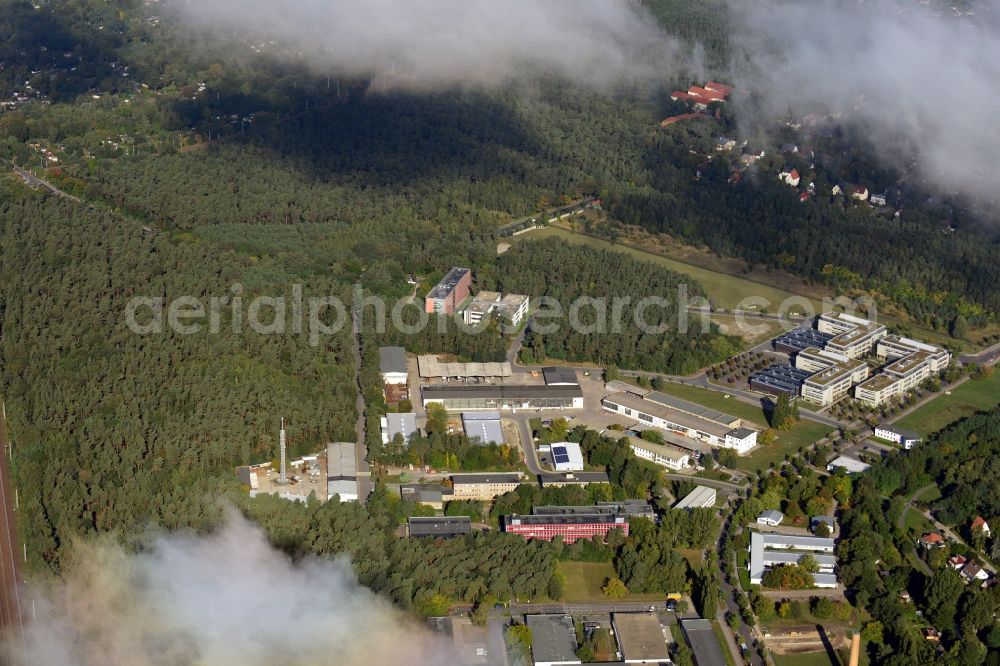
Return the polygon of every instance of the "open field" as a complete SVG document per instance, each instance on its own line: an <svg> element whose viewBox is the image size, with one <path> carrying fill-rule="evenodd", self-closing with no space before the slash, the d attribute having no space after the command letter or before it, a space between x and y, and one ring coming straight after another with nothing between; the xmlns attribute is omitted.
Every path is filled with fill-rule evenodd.
<svg viewBox="0 0 1000 666"><path fill-rule="evenodd" d="M627 253L637 258L652 262L694 278L703 286L710 299L718 306L732 308L749 296L764 297L773 304L769 310L774 312L782 301L794 297L799 303L804 297L818 313L823 309L820 298L829 293L826 289L814 286L794 285L799 279L792 276L783 276L791 285L787 288L782 288L737 275L736 270L744 262L705 256L692 248L687 248L685 261L672 258L658 251L647 249L647 245L636 245L623 240L613 244L605 240L556 226L551 226L525 232L517 239L557 237L564 241L582 244L601 249L609 249ZM942 344L953 340L948 334L906 323L911 335L932 343ZM983 337L997 333L1000 325L995 325L983 330L971 332L969 348L973 350L983 346ZM879 315L878 320L888 326L896 326L902 321L898 318L888 315ZM768 275L763 277L771 282L781 282L782 275Z"/></svg>
<svg viewBox="0 0 1000 666"><path fill-rule="evenodd" d="M782 655L776 654L772 655L776 666L840 666L840 662L832 660L828 653L824 651Z"/></svg>
<svg viewBox="0 0 1000 666"><path fill-rule="evenodd" d="M603 593L601 589L608 578L616 576L613 566L610 562L560 562L557 567L566 577L565 597L562 601L571 602L592 602L607 601L607 597ZM625 600L630 601L664 601L666 596L653 594L639 595L631 594Z"/></svg>
<svg viewBox="0 0 1000 666"><path fill-rule="evenodd" d="M776 440L771 444L759 447L748 455L739 458L737 468L747 471L755 472L768 468L771 463L783 460L786 454L791 454L825 436L832 430L829 426L802 419L789 430L776 433ZM721 411L751 422L758 427L767 427L767 421L763 408L754 406L734 398L726 398L723 394L698 387L671 383L667 383L661 390L665 393Z"/></svg>
<svg viewBox="0 0 1000 666"><path fill-rule="evenodd" d="M612 244L607 241L551 226L545 228L533 230L522 235L518 238L539 238L556 237L564 241L582 244L601 249L610 249L627 253L640 259L652 262L678 272L691 276L702 285L711 299L721 307L733 308L748 296L764 297L776 305L771 308L776 309L777 304L791 297L802 298L791 292L755 282L747 279L711 270L673 259L622 243ZM820 302L811 298L814 307L819 308Z"/></svg>
<svg viewBox="0 0 1000 666"><path fill-rule="evenodd" d="M745 471L758 472L768 468L771 464L784 460L785 454L794 454L801 448L810 444L827 435L832 430L830 426L802 419L789 430L777 433L776 440L771 444L759 447L747 455L739 458L736 467Z"/></svg>
<svg viewBox="0 0 1000 666"><path fill-rule="evenodd" d="M980 380L969 380L952 390L950 395L943 394L896 422L901 427L913 429L925 436L932 434L961 419L983 410L988 410L1000 404L1000 372L994 372L990 377Z"/></svg>

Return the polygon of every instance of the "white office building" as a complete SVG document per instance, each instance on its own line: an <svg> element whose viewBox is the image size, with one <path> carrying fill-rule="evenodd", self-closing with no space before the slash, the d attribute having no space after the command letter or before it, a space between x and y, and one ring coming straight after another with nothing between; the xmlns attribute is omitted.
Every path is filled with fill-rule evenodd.
<svg viewBox="0 0 1000 666"><path fill-rule="evenodd" d="M751 531L750 555L748 565L751 584L762 585L765 573L774 566L797 564L808 554L819 564L819 571L813 575L815 586L821 588L837 588L836 571L835 543L833 539L810 536L784 534L776 532L759 532Z"/></svg>

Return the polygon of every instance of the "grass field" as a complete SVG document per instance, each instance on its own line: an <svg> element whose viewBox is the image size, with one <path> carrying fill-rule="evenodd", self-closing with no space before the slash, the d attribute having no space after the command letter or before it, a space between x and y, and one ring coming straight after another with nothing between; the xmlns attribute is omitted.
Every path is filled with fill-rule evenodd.
<svg viewBox="0 0 1000 666"><path fill-rule="evenodd" d="M951 395L941 395L895 423L901 427L913 429L925 436L932 434L961 419L983 410L989 410L1000 404L1000 372L994 372L990 377L980 380L969 380L951 391Z"/></svg>
<svg viewBox="0 0 1000 666"><path fill-rule="evenodd" d="M717 272L619 243L615 244L602 240L556 227L547 227L526 232L522 237L533 238L542 238L555 237L564 241L582 244L601 249L611 249L627 253L640 259L649 261L694 278L702 285L707 293L718 305L728 308L735 307L740 301L749 296L760 296L774 303L773 309L784 300L792 297L801 298L790 292L735 276ZM819 301L812 300L814 308L820 308Z"/></svg>
<svg viewBox="0 0 1000 666"><path fill-rule="evenodd" d="M655 263L693 278L701 284L710 298L721 307L732 308L749 296L763 297L774 304L770 309L772 313L783 300L793 297L800 301L806 297L818 314L822 309L822 303L818 300L732 274L711 269L670 258L662 254L622 243L613 244L608 241L550 226L526 232L518 238L542 238L555 237L567 242L573 242L601 249L610 249L627 253L637 258ZM908 324L912 334L929 342L941 344L952 340L947 334ZM893 317L879 315L880 322L890 326L898 324L899 320ZM994 328L983 332L984 335L994 333ZM982 344L971 344L972 349Z"/></svg>
<svg viewBox="0 0 1000 666"><path fill-rule="evenodd" d="M772 654L776 666L840 666L839 660L833 660L826 651L820 651L818 652L813 652L785 655Z"/></svg>
<svg viewBox="0 0 1000 666"><path fill-rule="evenodd" d="M748 455L739 458L738 468L747 471L756 472L768 468L771 463L783 460L786 454L791 454L825 436L832 430L829 426L802 419L789 430L777 433L776 440L771 444L759 447ZM698 387L672 383L668 383L663 387L662 392L741 418L761 428L768 426L763 408L746 403L734 397L726 398L725 394Z"/></svg>
<svg viewBox="0 0 1000 666"><path fill-rule="evenodd" d="M607 601L607 597L603 594L602 588L608 578L616 576L613 566L610 562L602 563L580 562L561 562L557 565L566 578L565 597L562 601L571 602L588 602ZM665 599L665 595L636 595L630 594L625 600L640 601L661 601Z"/></svg>
<svg viewBox="0 0 1000 666"><path fill-rule="evenodd" d="M929 531L933 531L935 526L919 511L911 507L907 511L904 521L904 527L914 534L919 535Z"/></svg>

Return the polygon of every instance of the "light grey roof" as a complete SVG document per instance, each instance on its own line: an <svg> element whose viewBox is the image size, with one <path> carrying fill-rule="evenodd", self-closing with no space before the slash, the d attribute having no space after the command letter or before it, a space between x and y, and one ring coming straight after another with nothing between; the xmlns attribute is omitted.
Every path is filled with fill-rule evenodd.
<svg viewBox="0 0 1000 666"><path fill-rule="evenodd" d="M353 442L338 442L327 444L327 472L328 480L349 479L356 479L356 471L355 445Z"/></svg>
<svg viewBox="0 0 1000 666"><path fill-rule="evenodd" d="M555 398L575 398L582 397L582 392L579 386L508 385L473 385L469 386L455 385L434 385L421 387L424 399L495 399L499 400L510 399Z"/></svg>
<svg viewBox="0 0 1000 666"><path fill-rule="evenodd" d="M544 473L537 475L540 485L545 486L545 485L572 484L609 483L609 475L605 472L574 472L560 473Z"/></svg>
<svg viewBox="0 0 1000 666"><path fill-rule="evenodd" d="M407 373L407 367L404 348L400 347L379 347L380 367L381 374L398 373Z"/></svg>
<svg viewBox="0 0 1000 666"><path fill-rule="evenodd" d="M772 509L763 511L758 517L758 520L764 519L769 520L780 523L784 519L784 515L782 512Z"/></svg>
<svg viewBox="0 0 1000 666"><path fill-rule="evenodd" d="M484 445L491 443L503 444L504 440L499 413L493 412L488 412L483 414L471 413L462 413L463 428L468 437Z"/></svg>
<svg viewBox="0 0 1000 666"><path fill-rule="evenodd" d="M739 425L740 419L736 417L657 391L653 391L645 396L645 400L652 402L711 421L733 428Z"/></svg>
<svg viewBox="0 0 1000 666"><path fill-rule="evenodd" d="M725 656L709 620L699 618L681 620L681 626L694 654L698 666L726 666Z"/></svg>
<svg viewBox="0 0 1000 666"><path fill-rule="evenodd" d="M534 662L578 662L576 655L577 644L573 619L568 615L527 615L526 623L531 632L532 640L532 645L531 649Z"/></svg>
<svg viewBox="0 0 1000 666"><path fill-rule="evenodd" d="M406 441L410 440L413 433L417 431L416 420L416 414L412 413L387 413L385 416L387 423L387 433L390 440L398 433L402 435Z"/></svg>
<svg viewBox="0 0 1000 666"><path fill-rule="evenodd" d="M521 475L516 473L478 473L456 474L452 475L451 479L454 485L467 484L483 484L520 483Z"/></svg>
<svg viewBox="0 0 1000 666"><path fill-rule="evenodd" d="M698 486L673 506L674 509L700 508L711 500L714 502L717 493L716 489L705 486Z"/></svg>
<svg viewBox="0 0 1000 666"><path fill-rule="evenodd" d="M457 362L441 362L436 355L418 355L418 373L421 378L470 377L509 377L512 373L510 362L471 362L467 363Z"/></svg>

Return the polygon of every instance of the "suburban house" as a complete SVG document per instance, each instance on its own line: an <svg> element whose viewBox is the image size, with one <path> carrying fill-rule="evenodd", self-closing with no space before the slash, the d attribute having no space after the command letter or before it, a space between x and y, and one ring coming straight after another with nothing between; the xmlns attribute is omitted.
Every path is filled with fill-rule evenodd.
<svg viewBox="0 0 1000 666"><path fill-rule="evenodd" d="M982 516L977 516L972 522L970 526L970 531L974 534L977 530L981 530L985 536L989 537L991 534L990 528L986 520Z"/></svg>
<svg viewBox="0 0 1000 666"><path fill-rule="evenodd" d="M786 184L793 187L797 187L800 183L801 177L798 171L793 167L786 166L779 174L779 180L782 180Z"/></svg>
<svg viewBox="0 0 1000 666"><path fill-rule="evenodd" d="M922 535L918 541L919 545L925 548L938 548L946 546L943 535L937 532L927 532Z"/></svg>

